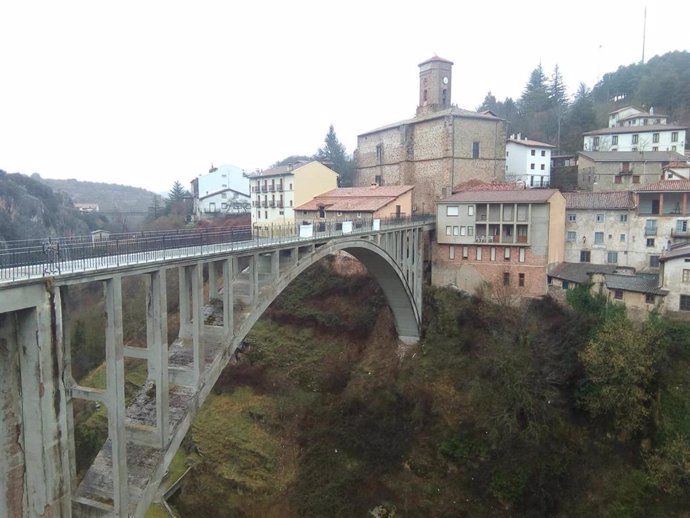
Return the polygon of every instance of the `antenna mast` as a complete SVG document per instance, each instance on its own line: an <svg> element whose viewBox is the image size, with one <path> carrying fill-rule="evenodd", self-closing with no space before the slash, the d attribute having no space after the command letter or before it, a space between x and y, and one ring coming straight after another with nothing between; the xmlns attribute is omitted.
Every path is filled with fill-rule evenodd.
<svg viewBox="0 0 690 518"><path fill-rule="evenodd" d="M641 64L644 64L645 60L645 54L646 32L646 20L647 10L645 5L644 12L643 32L642 53L642 57Z"/></svg>

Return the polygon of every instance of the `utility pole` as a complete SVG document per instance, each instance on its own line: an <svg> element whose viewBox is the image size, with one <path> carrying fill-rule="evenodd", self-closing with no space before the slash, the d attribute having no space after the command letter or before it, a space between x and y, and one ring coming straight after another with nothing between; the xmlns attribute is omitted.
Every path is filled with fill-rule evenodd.
<svg viewBox="0 0 690 518"><path fill-rule="evenodd" d="M647 11L645 6L644 11L643 31L642 52L642 57L641 64L644 64L645 60L645 55L646 33L646 19Z"/></svg>

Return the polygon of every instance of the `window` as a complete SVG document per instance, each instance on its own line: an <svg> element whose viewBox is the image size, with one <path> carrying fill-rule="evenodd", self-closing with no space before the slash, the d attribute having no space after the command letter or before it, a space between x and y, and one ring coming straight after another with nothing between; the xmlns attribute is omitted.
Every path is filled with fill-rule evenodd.
<svg viewBox="0 0 690 518"><path fill-rule="evenodd" d="M463 246L463 250L462 257L464 259L468 259L469 253L469 247L467 246Z"/></svg>
<svg viewBox="0 0 690 518"><path fill-rule="evenodd" d="M563 280L561 284L562 284L562 289L567 290L569 287L569 281Z"/></svg>
<svg viewBox="0 0 690 518"><path fill-rule="evenodd" d="M572 231L568 231L567 234L567 241L570 242L575 242L576 240L576 232Z"/></svg>
<svg viewBox="0 0 690 518"><path fill-rule="evenodd" d="M633 134L632 137L632 144L638 144L639 142L639 134Z"/></svg>
<svg viewBox="0 0 690 518"><path fill-rule="evenodd" d="M457 226L453 226L453 234L454 236L458 236L459 234L459 227Z"/></svg>
<svg viewBox="0 0 690 518"><path fill-rule="evenodd" d="M468 211L467 212L468 216L473 216L474 214L474 207L473 205L469 205L468 207Z"/></svg>
<svg viewBox="0 0 690 518"><path fill-rule="evenodd" d="M598 213L595 218L597 223L601 223L604 222L604 214L600 213Z"/></svg>
<svg viewBox="0 0 690 518"><path fill-rule="evenodd" d="M593 139L593 146L596 148L598 148L600 141L600 137L596 136Z"/></svg>
<svg viewBox="0 0 690 518"><path fill-rule="evenodd" d="M541 152L541 156L544 157L546 156L546 154L545 150L542 150Z"/></svg>
<svg viewBox="0 0 690 518"><path fill-rule="evenodd" d="M504 260L509 261L511 256L511 250L509 247L505 247L504 250Z"/></svg>
<svg viewBox="0 0 690 518"><path fill-rule="evenodd" d="M675 131L671 133L671 142L677 142L678 140L678 133L679 132Z"/></svg>
<svg viewBox="0 0 690 518"><path fill-rule="evenodd" d="M688 229L688 220L677 220L676 223L676 232L679 233L687 233Z"/></svg>
<svg viewBox="0 0 690 518"><path fill-rule="evenodd" d="M687 283L690 282L690 269L683 269L682 272L682 281L683 283Z"/></svg>
<svg viewBox="0 0 690 518"><path fill-rule="evenodd" d="M490 250L490 259L491 261L495 261L496 259L496 249L495 247L491 247Z"/></svg>
<svg viewBox="0 0 690 518"><path fill-rule="evenodd" d="M607 253L607 263L612 264L617 264L618 260L618 252L611 252L611 251Z"/></svg>
<svg viewBox="0 0 690 518"><path fill-rule="evenodd" d="M568 221L573 222L577 221L576 220L576 214L574 213L569 213L567 216Z"/></svg>
<svg viewBox="0 0 690 518"><path fill-rule="evenodd" d="M374 181L374 182L377 186L381 186L382 184L382 176L380 175L376 175Z"/></svg>
<svg viewBox="0 0 690 518"><path fill-rule="evenodd" d="M653 143L659 143L659 133L653 133L652 138L653 136Z"/></svg>
<svg viewBox="0 0 690 518"><path fill-rule="evenodd" d="M672 147L671 145L671 151L675 151L673 152L677 151L676 146L677 145L673 145Z"/></svg>
<svg viewBox="0 0 690 518"><path fill-rule="evenodd" d="M540 166L540 170L544 171L545 169L545 164L541 164Z"/></svg>
<svg viewBox="0 0 690 518"><path fill-rule="evenodd" d="M381 144L377 144L376 147L376 158L377 162L381 162L383 158L383 145Z"/></svg>
<svg viewBox="0 0 690 518"><path fill-rule="evenodd" d="M647 238L646 242L646 246L649 247L654 247L655 245L655 239L653 238Z"/></svg>
<svg viewBox="0 0 690 518"><path fill-rule="evenodd" d="M659 266L659 256L657 255L653 255L649 257L649 266L652 268L658 268Z"/></svg>
<svg viewBox="0 0 690 518"><path fill-rule="evenodd" d="M449 259L454 259L455 257L455 246L451 245L450 247L449 245Z"/></svg>
<svg viewBox="0 0 690 518"><path fill-rule="evenodd" d="M458 216L459 214L459 207L457 206L447 206L446 216Z"/></svg>
<svg viewBox="0 0 690 518"><path fill-rule="evenodd" d="M525 285L525 274L523 273L519 273L518 276L518 284L520 287L524 287Z"/></svg>
<svg viewBox="0 0 690 518"><path fill-rule="evenodd" d="M619 239L620 242L625 242L626 240L626 234L620 234Z"/></svg>
<svg viewBox="0 0 690 518"><path fill-rule="evenodd" d="M469 236L473 236L474 234L474 227L472 226L468 226L467 229L467 235Z"/></svg>
<svg viewBox="0 0 690 518"><path fill-rule="evenodd" d="M472 147L472 158L477 159L479 158L480 154L480 143L478 142L473 142Z"/></svg>
<svg viewBox="0 0 690 518"><path fill-rule="evenodd" d="M682 311L690 311L690 295L680 295L680 300L679 309Z"/></svg>
<svg viewBox="0 0 690 518"><path fill-rule="evenodd" d="M638 175L633 175L632 178L632 183L635 184L639 184L640 182L640 176Z"/></svg>
<svg viewBox="0 0 690 518"><path fill-rule="evenodd" d="M535 156L536 151L533 149L531 151L531 156Z"/></svg>
<svg viewBox="0 0 690 518"><path fill-rule="evenodd" d="M654 304L655 302L655 298L654 294L647 293L646 295L645 293L645 302L648 304Z"/></svg>
<svg viewBox="0 0 690 518"><path fill-rule="evenodd" d="M525 248L520 248L519 251L519 262L525 262Z"/></svg>
<svg viewBox="0 0 690 518"><path fill-rule="evenodd" d="M627 222L628 217L627 214L621 214L619 217L619 221L622 223Z"/></svg>
<svg viewBox="0 0 690 518"><path fill-rule="evenodd" d="M446 226L446 235L448 236L452 235L452 226Z"/></svg>
<svg viewBox="0 0 690 518"><path fill-rule="evenodd" d="M655 151L659 151L659 150L658 146L653 146L652 149L652 151L657 152Z"/></svg>
<svg viewBox="0 0 690 518"><path fill-rule="evenodd" d="M466 226L460 226L460 236L465 236L466 234Z"/></svg>
<svg viewBox="0 0 690 518"><path fill-rule="evenodd" d="M613 135L612 138L612 145L618 145L618 137L617 135Z"/></svg>
<svg viewBox="0 0 690 518"><path fill-rule="evenodd" d="M290 207L294 206L293 205L293 200L290 200Z"/></svg>
<svg viewBox="0 0 690 518"><path fill-rule="evenodd" d="M482 259L482 247L477 247L476 250L476 259L477 261L481 261Z"/></svg>
<svg viewBox="0 0 690 518"><path fill-rule="evenodd" d="M604 238L604 233L602 232L595 232L594 244L603 244Z"/></svg>
<svg viewBox="0 0 690 518"><path fill-rule="evenodd" d="M589 263L591 254L590 251L584 250L583 249L580 253L580 262L582 262Z"/></svg>
<svg viewBox="0 0 690 518"><path fill-rule="evenodd" d="M533 170L535 169L535 164L533 163L530 164L530 169Z"/></svg>
<svg viewBox="0 0 690 518"><path fill-rule="evenodd" d="M616 175L614 178L614 183L617 184L621 184L622 182L622 177L620 175Z"/></svg>
<svg viewBox="0 0 690 518"><path fill-rule="evenodd" d="M257 219L261 219L261 211L259 210L257 210Z"/></svg>
<svg viewBox="0 0 690 518"><path fill-rule="evenodd" d="M623 290L620 290L618 289L614 291L614 298L618 300L622 300L623 298Z"/></svg>
<svg viewBox="0 0 690 518"><path fill-rule="evenodd" d="M503 272L503 286L509 286L510 284L510 273L508 272Z"/></svg>

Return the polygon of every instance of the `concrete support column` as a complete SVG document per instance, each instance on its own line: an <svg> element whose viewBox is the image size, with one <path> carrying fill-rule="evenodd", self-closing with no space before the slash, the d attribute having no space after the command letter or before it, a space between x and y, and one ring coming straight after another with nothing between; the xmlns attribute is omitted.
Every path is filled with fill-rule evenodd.
<svg viewBox="0 0 690 518"><path fill-rule="evenodd" d="M127 464L125 414L125 401L124 352L122 322L122 302L121 279L118 275L104 282L106 318L106 330L105 343L107 380L106 385L106 401L108 412L108 433L112 448L112 470L114 494L113 498L114 516L127 516L129 500L127 477Z"/></svg>
<svg viewBox="0 0 690 518"><path fill-rule="evenodd" d="M688 196L687 192L683 192L682 195L682 203L681 214L684 215L688 215Z"/></svg>
<svg viewBox="0 0 690 518"><path fill-rule="evenodd" d="M279 267L280 251L276 250L271 253L271 267L270 265L271 273L271 278L274 284L278 280L279 276Z"/></svg>
<svg viewBox="0 0 690 518"><path fill-rule="evenodd" d="M249 304L254 305L257 301L258 288L259 270L259 266L258 255L252 255L250 258L249 267L248 292Z"/></svg>
<svg viewBox="0 0 690 518"><path fill-rule="evenodd" d="M659 206L659 215L663 215L664 213L664 193L660 193Z"/></svg>
<svg viewBox="0 0 690 518"><path fill-rule="evenodd" d="M235 261L235 258L230 258L223 261L223 320L224 334L226 337L234 335L234 290L233 281Z"/></svg>
<svg viewBox="0 0 690 518"><path fill-rule="evenodd" d="M179 334L181 338L190 338L192 334L191 323L190 284L191 282L188 269L190 267L182 266L178 268L179 274L179 311L180 323Z"/></svg>
<svg viewBox="0 0 690 518"><path fill-rule="evenodd" d="M189 276L191 280L192 302L192 320L191 324L192 328L193 366L193 378L195 383L198 387L204 368L204 346L202 338L202 334L203 318L202 314L203 286L203 263L198 263L190 267Z"/></svg>
<svg viewBox="0 0 690 518"><path fill-rule="evenodd" d="M163 448L167 445L169 434L169 386L168 353L167 304L166 277L166 270L162 269L151 274L146 277L147 297L147 347L148 377L155 382L156 406L156 435L158 447Z"/></svg>
<svg viewBox="0 0 690 518"><path fill-rule="evenodd" d="M69 291L68 285L60 288L62 324L62 335L64 355L64 372L63 379L66 385L66 414L68 430L74 432L74 416L73 399L69 390L75 382L72 375L71 362L72 351L71 350L71 322L68 315ZM74 433L70 433L68 439L68 449L70 466L71 486L73 491L76 490L77 484L76 461L76 450Z"/></svg>
<svg viewBox="0 0 690 518"><path fill-rule="evenodd" d="M210 300L218 297L217 279L216 265L216 261L212 261L207 263L208 273L208 298L210 302Z"/></svg>

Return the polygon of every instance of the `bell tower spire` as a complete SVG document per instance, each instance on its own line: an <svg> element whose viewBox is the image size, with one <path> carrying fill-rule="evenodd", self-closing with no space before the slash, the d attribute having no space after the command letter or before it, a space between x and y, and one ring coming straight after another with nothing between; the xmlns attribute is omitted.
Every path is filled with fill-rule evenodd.
<svg viewBox="0 0 690 518"><path fill-rule="evenodd" d="M417 110L418 115L426 113L444 110L451 107L452 65L454 63L435 55L432 58L419 64L420 74L419 104Z"/></svg>

